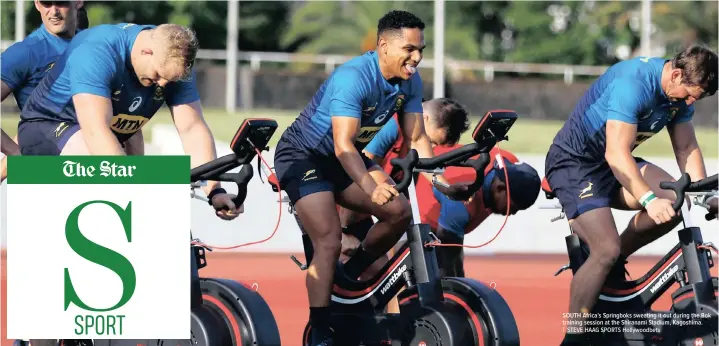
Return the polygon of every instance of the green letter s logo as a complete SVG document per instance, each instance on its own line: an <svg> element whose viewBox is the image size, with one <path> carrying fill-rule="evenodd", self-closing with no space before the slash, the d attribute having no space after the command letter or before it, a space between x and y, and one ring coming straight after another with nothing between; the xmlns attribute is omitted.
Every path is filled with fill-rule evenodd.
<svg viewBox="0 0 719 346"><path fill-rule="evenodd" d="M107 268L111 270L119 276L122 281L123 289L120 301L110 308L100 309L90 307L79 298L74 288L67 267L64 271L64 303L66 312L70 302L83 309L94 311L107 311L119 308L128 302L134 292L136 285L136 276L133 265L122 255L112 250L95 243L85 237L80 231L78 221L80 212L87 206L94 203L105 204L111 207L119 217L122 223L128 242L131 242L131 201L124 210L119 206L111 202L98 200L84 203L75 208L70 214L66 223L66 239L73 251L87 260Z"/></svg>

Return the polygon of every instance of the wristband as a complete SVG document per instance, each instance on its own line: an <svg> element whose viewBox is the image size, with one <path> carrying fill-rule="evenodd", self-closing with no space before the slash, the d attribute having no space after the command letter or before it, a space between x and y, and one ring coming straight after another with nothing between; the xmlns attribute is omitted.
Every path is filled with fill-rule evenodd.
<svg viewBox="0 0 719 346"><path fill-rule="evenodd" d="M207 197L208 199L208 204L212 206L212 198L218 194L225 193L227 193L225 189L221 188L217 188L215 189L214 189L209 193Z"/></svg>
<svg viewBox="0 0 719 346"><path fill-rule="evenodd" d="M654 193L650 190L642 196L639 200L640 204L644 207L646 208L656 197Z"/></svg>

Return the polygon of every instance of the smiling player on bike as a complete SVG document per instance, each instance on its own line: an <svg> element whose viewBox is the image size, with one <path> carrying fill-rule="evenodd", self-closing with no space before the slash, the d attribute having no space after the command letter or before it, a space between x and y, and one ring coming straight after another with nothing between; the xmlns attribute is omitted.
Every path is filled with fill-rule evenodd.
<svg viewBox="0 0 719 346"><path fill-rule="evenodd" d="M659 188L659 182L675 180L668 173L657 166L631 155L635 148L665 127L668 131L680 171L688 173L694 182L706 177L705 165L691 122L694 112L693 103L717 91L717 55L705 46L692 46L670 59L639 57L616 64L608 69L588 90L555 138L546 157L546 176L550 187L561 203L571 227L590 249L589 258L572 278L569 313L591 311L605 280L624 280L624 265L626 258L645 245L662 236L675 227L680 221L672 208L673 192ZM624 231L619 236L610 208L629 210L640 210L631 220ZM585 343L584 335L567 333L562 345L581 345ZM711 202L716 211L716 199Z"/></svg>
<svg viewBox="0 0 719 346"><path fill-rule="evenodd" d="M22 111L18 134L19 143L23 155L126 155L124 145L167 102L185 152L190 155L193 168L216 158L213 136L203 118L199 95L192 76L195 57L199 46L194 31L177 25L165 24L157 26L124 23L113 25L102 25L79 32L28 100ZM233 196L220 187L219 182L208 182L205 191L219 218L233 220L241 211L232 202Z"/></svg>
<svg viewBox="0 0 719 346"><path fill-rule="evenodd" d="M425 176L418 176L416 187L417 201L422 222L427 223L443 244L463 244L465 235L473 231L491 214L506 215L507 210L505 175L496 161L497 157L501 152L510 181L510 196L512 200L509 213L513 215L519 210L525 210L535 203L542 182L536 170L526 163L518 164L518 160L514 154L495 147L490 152L490 161L485 171L485 180L482 188L476 192L471 201L466 203L449 199L435 188ZM431 99L423 103L423 116L426 132L432 143L434 156L462 147L457 143L460 137L469 127L467 113L463 106L454 100L446 98ZM404 157L408 151L398 127L397 118L392 118L363 150L365 155L379 164L396 181L401 180L402 171L394 172L390 162L394 157ZM369 215L352 212L345 209L340 213L346 234L343 237L343 253L351 253L368 229L373 225L373 221ZM463 248L455 246L437 248L437 261L442 277L464 277L463 256ZM450 167L445 170L445 177L451 182L471 182L475 180L475 172L472 168ZM375 275L377 269L382 267L388 258L383 257L362 275L369 276Z"/></svg>
<svg viewBox="0 0 719 346"><path fill-rule="evenodd" d="M62 53L76 33L87 28L89 24L83 1L41 1L35 0L34 5L40 15L42 24L23 40L12 45L0 55L1 79L0 101L4 101L9 95L13 95L20 111L32 92L46 74L49 69ZM20 155L20 149L16 142L5 131L0 129L0 146L2 153L8 156ZM5 155L0 164L0 182L7 178L7 159Z"/></svg>
<svg viewBox="0 0 719 346"><path fill-rule="evenodd" d="M423 35L424 23L413 14L403 11L391 11L379 20L377 49L357 57L338 67L317 92L306 108L280 138L275 153L275 168L281 189L285 190L305 230L312 241L314 252L312 261L308 269L307 285L310 308L310 320L313 330L312 346L333 345L329 306L333 279L341 248L341 227L336 205L376 216L380 222L374 225L352 259L344 264L344 272L354 277L388 251L399 239L410 223L411 211L407 199L394 188L394 182L377 165L359 152L397 111L404 110L400 124L405 140L423 157L433 157L431 145L424 130L422 118L422 82L417 70L425 46ZM456 197L467 190L467 184L442 188L446 194Z"/></svg>

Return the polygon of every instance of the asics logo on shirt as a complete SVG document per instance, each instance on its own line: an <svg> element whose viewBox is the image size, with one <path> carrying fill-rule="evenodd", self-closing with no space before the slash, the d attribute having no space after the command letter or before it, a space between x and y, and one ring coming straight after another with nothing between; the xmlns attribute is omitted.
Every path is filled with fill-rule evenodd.
<svg viewBox="0 0 719 346"><path fill-rule="evenodd" d="M142 101L142 97L139 96L134 98L130 106L129 107L129 111L132 112L134 111L141 105Z"/></svg>

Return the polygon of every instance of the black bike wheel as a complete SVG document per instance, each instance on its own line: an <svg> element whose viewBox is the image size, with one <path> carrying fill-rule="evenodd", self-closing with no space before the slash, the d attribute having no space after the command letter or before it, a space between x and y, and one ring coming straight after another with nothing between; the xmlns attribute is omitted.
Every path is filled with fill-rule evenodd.
<svg viewBox="0 0 719 346"><path fill-rule="evenodd" d="M717 301L719 298L719 278L715 277L712 277L712 283L714 295L714 300L712 305L706 309L700 309L699 313L707 313L712 316L702 320L711 325L702 324L703 329L705 330L704 334L690 337L680 336L680 338L675 345L680 346L715 346L719 345L719 334L717 331ZM679 305L680 309L684 308L689 304L693 304L692 300L693 294L690 290L676 295L673 298L673 303L672 312L674 312L677 305ZM684 331L691 330L692 327L678 329Z"/></svg>
<svg viewBox="0 0 719 346"><path fill-rule="evenodd" d="M281 344L279 332L275 319L269 307L258 293L235 281L220 279L201 279L201 285L203 304L212 309L221 316L230 333L231 341L230 345L258 345L277 346Z"/></svg>
<svg viewBox="0 0 719 346"><path fill-rule="evenodd" d="M456 344L451 346L510 346L519 345L519 335L514 318L507 304L495 290L485 286L476 281L462 278L443 278L441 283L445 300L443 304L446 309L463 318L464 322L460 328L467 328L468 333L464 333L465 337L461 345ZM401 294L400 305L410 304L418 298L416 292L406 291ZM462 333L455 333L455 335L462 335Z"/></svg>

